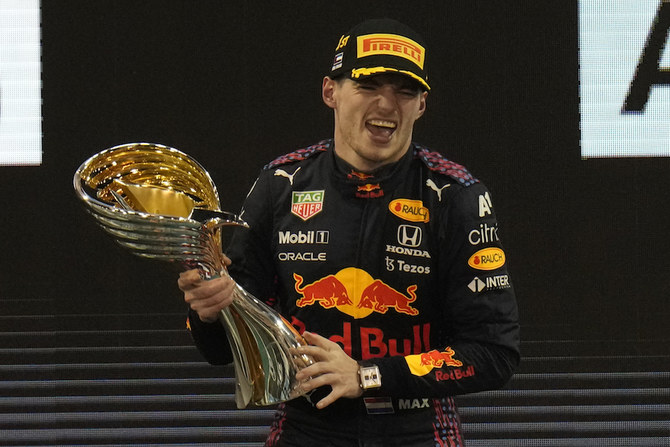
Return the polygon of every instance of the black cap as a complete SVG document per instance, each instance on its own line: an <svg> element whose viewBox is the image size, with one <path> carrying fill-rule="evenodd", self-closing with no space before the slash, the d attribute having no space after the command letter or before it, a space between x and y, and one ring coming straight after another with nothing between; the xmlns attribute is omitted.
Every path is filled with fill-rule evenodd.
<svg viewBox="0 0 670 447"><path fill-rule="evenodd" d="M428 79L425 69L425 61L426 51L424 42L420 35L407 26L395 20L386 18L366 20L357 25L341 37L337 45L330 74L332 78L344 75L354 80L382 73L396 72L407 76L418 82L424 90L430 90Z"/></svg>

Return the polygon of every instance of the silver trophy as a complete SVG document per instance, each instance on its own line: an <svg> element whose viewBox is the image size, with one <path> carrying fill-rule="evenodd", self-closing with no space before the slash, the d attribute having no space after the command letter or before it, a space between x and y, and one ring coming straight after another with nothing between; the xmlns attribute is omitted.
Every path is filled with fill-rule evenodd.
<svg viewBox="0 0 670 447"><path fill-rule="evenodd" d="M78 168L73 179L75 191L102 228L114 237L118 243L138 256L179 263L185 270L197 268L205 278L227 275L221 243L221 227L230 225L249 226L236 215L221 211L217 190L207 171L195 160L179 150L162 145L147 143L132 143L117 146L103 151L91 157ZM233 354L236 379L236 404L239 409L250 405L265 406L289 400L304 394L295 378L296 371L314 362L309 356L295 356L289 353L290 348L307 344L302 336L277 312L236 284L232 304L221 312L220 320L226 330Z"/></svg>

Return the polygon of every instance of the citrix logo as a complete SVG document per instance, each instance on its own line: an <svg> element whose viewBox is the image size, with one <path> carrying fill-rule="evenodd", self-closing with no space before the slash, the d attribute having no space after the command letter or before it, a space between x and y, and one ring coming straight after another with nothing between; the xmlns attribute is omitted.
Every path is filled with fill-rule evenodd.
<svg viewBox="0 0 670 447"><path fill-rule="evenodd" d="M490 243L499 241L498 232L498 225L490 226L486 223L479 224L479 228L471 230L468 236L469 243L472 245L476 245L484 243Z"/></svg>

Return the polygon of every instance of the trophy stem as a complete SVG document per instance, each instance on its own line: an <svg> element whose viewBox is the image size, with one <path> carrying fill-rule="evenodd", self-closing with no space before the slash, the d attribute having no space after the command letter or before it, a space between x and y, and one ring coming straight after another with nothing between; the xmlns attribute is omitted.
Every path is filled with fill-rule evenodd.
<svg viewBox="0 0 670 447"><path fill-rule="evenodd" d="M236 379L236 405L240 408L246 408L251 403L260 406L270 405L288 400L304 394L294 375L303 367L313 363L309 356L294 356L289 353L290 349L307 343L294 327L273 310L236 283L233 295L233 302L229 307L221 311L220 320L226 329L234 359ZM224 268L222 275L229 275Z"/></svg>

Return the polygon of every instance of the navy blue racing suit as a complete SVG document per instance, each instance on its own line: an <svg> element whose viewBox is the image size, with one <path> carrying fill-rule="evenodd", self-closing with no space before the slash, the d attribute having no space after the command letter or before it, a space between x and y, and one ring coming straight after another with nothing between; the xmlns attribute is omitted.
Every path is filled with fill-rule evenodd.
<svg viewBox="0 0 670 447"><path fill-rule="evenodd" d="M226 253L232 260L230 275L248 291L277 309L300 331L315 332L340 344L347 354L365 364L378 365L382 387L366 391L359 399L340 399L322 411L314 408L320 393L280 405L266 445L462 446L460 422L452 396L499 388L508 381L519 362L519 328L517 307L505 252L500 243L498 225L491 196L486 187L461 166L414 143L401 160L371 173L359 173L334 154L332 139L280 157L264 167L246 199L241 216L251 227L237 230ZM191 311L190 318L193 338L206 359L216 365L233 361L220 323L205 324Z"/></svg>

